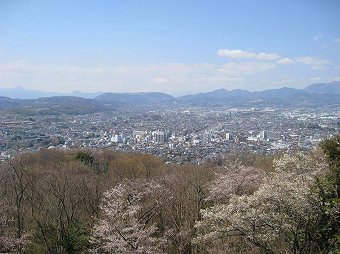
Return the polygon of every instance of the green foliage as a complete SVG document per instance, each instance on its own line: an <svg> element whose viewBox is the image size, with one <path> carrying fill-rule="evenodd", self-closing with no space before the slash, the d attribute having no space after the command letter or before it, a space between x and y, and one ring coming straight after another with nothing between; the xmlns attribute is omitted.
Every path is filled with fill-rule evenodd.
<svg viewBox="0 0 340 254"><path fill-rule="evenodd" d="M332 138L324 141L320 145L330 166L330 169L327 174L320 178L317 182L316 190L322 202L321 205L322 212L320 214L319 222L316 226L315 230L317 233L317 237L325 253L340 253L340 136L336 136Z"/></svg>
<svg viewBox="0 0 340 254"><path fill-rule="evenodd" d="M75 220L67 228L61 229L55 226L51 223L44 225L40 225L41 228L36 230L35 233L30 242L24 252L28 254L31 253L39 254L48 253L60 253L75 254L86 253L90 245L90 239L91 231L89 227L83 225L81 221Z"/></svg>
<svg viewBox="0 0 340 254"><path fill-rule="evenodd" d="M90 234L91 232L90 228L86 227L82 222L78 221L74 221L66 230L64 238L61 243L67 253L71 254L80 253L86 253L86 252L89 247Z"/></svg>
<svg viewBox="0 0 340 254"><path fill-rule="evenodd" d="M329 161L330 165L339 167L340 159L340 135L337 135L330 139L323 141L320 145L326 157Z"/></svg>
<svg viewBox="0 0 340 254"><path fill-rule="evenodd" d="M76 158L77 160L82 162L86 165L91 166L94 164L95 160L94 156L88 152L82 151L81 151L76 154Z"/></svg>
<svg viewBox="0 0 340 254"><path fill-rule="evenodd" d="M43 224L39 222L38 227L34 232L31 243L29 245L26 252L29 253L58 253L60 248L58 229L52 224L52 222L44 224Z"/></svg>
<svg viewBox="0 0 340 254"><path fill-rule="evenodd" d="M83 163L87 166L91 168L96 172L98 173L99 171L99 163L97 161L95 156L88 151L79 151L76 155L76 160L77 160Z"/></svg>
<svg viewBox="0 0 340 254"><path fill-rule="evenodd" d="M45 254L46 252L46 250L44 246L39 244L35 242L30 242L23 253L26 254L34 253L35 254Z"/></svg>

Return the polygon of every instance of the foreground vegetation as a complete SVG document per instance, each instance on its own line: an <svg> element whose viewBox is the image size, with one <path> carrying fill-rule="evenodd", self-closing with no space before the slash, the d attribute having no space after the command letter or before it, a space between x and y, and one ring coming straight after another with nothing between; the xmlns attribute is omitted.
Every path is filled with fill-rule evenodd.
<svg viewBox="0 0 340 254"><path fill-rule="evenodd" d="M340 221L340 136L322 142L318 151L310 155L301 154L283 155L278 158L250 156L233 156L226 160L199 166L176 166L166 165L159 159L149 155L123 154L110 151L74 150L69 151L43 150L38 153L28 153L0 165L0 252L25 253L302 253L340 253Z"/></svg>

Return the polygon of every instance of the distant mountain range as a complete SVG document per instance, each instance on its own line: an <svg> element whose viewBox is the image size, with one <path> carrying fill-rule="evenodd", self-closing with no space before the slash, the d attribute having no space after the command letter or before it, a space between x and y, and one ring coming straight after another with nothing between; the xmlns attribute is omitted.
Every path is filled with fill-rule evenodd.
<svg viewBox="0 0 340 254"><path fill-rule="evenodd" d="M272 89L252 92L238 89L230 91L224 89L220 89L212 92L183 96L177 99L183 103L194 105L220 105L249 106L254 105L299 106L325 105L334 104L340 104L340 82L336 80L336 82L313 84L303 89L297 89L284 87L279 89Z"/></svg>
<svg viewBox="0 0 340 254"><path fill-rule="evenodd" d="M72 96L85 98L92 99L101 94L103 94L101 92L93 93L85 93L78 91L74 91L70 93L65 93L47 92L34 90L30 90L20 87L15 87L13 88L0 88L0 96L3 97L7 97L15 99L36 99L44 97L61 96Z"/></svg>
<svg viewBox="0 0 340 254"><path fill-rule="evenodd" d="M325 83L313 84L303 89L283 88L252 92L245 90L238 89L229 91L224 89L215 90L211 92L175 97L167 94L154 92L148 93L115 93L89 94L78 92L74 92L79 96L55 96L36 99L14 99L8 98L0 89L0 109L6 109L25 114L58 114L62 113L73 114L81 114L97 112L105 110L111 110L115 108L130 105L180 105L203 106L281 106L304 107L340 104L340 81L333 81L335 82ZM38 95L39 91L31 91L20 88L12 89L12 91L16 90L22 93L27 92L26 97L33 97ZM81 98L86 96L91 98Z"/></svg>

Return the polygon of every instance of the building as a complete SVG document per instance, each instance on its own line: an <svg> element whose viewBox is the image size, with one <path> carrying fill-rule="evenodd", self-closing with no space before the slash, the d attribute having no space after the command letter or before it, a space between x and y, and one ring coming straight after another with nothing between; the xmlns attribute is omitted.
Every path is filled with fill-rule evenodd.
<svg viewBox="0 0 340 254"><path fill-rule="evenodd" d="M268 131L264 130L260 132L259 137L259 138L263 140L267 140L267 132Z"/></svg>
<svg viewBox="0 0 340 254"><path fill-rule="evenodd" d="M264 130L260 132L259 137L260 139L264 140L273 141L280 140L281 138L281 134L278 132L268 131Z"/></svg>
<svg viewBox="0 0 340 254"><path fill-rule="evenodd" d="M267 139L271 141L278 140L282 139L281 138L281 134L277 132L273 132L269 131L267 133Z"/></svg>
<svg viewBox="0 0 340 254"><path fill-rule="evenodd" d="M111 139L111 142L118 143L123 143L124 141L123 135L119 134L119 132L115 131L115 132Z"/></svg>
<svg viewBox="0 0 340 254"><path fill-rule="evenodd" d="M211 143L211 140L212 136L211 132L207 132L207 131L203 133L203 137L202 142L203 144L207 144Z"/></svg>
<svg viewBox="0 0 340 254"><path fill-rule="evenodd" d="M226 133L226 140L230 141L233 140L233 137L231 133Z"/></svg>
<svg viewBox="0 0 340 254"><path fill-rule="evenodd" d="M167 140L167 136L165 131L164 131L156 130L158 131L154 131L153 134L154 139L156 143L163 143Z"/></svg>
<svg viewBox="0 0 340 254"><path fill-rule="evenodd" d="M135 142L139 142L144 141L147 134L147 131L134 131L133 133L133 137L135 141Z"/></svg>

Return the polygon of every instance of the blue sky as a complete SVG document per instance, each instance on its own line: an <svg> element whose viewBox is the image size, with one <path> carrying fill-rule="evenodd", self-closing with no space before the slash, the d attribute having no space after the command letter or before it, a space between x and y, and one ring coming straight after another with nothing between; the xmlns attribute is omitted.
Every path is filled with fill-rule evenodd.
<svg viewBox="0 0 340 254"><path fill-rule="evenodd" d="M30 89L61 92L77 90L88 92L100 91L121 92L156 91L166 92L175 95L214 90L214 88L260 90L285 86L300 88L312 83L340 80L340 0L295 0L279 1L253 0L195 1L183 0L179 1L155 0L90 1L84 0L0 0L0 88L20 86Z"/></svg>

